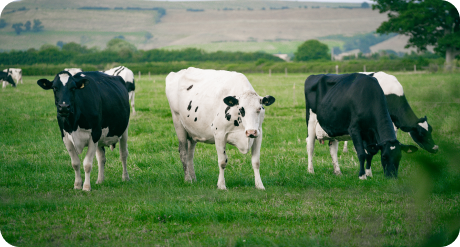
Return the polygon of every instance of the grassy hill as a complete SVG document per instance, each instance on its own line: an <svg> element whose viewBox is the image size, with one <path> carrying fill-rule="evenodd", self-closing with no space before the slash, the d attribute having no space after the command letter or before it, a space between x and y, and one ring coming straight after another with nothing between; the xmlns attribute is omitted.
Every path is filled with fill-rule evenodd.
<svg viewBox="0 0 460 247"><path fill-rule="evenodd" d="M36 0L38 1L26 0L11 3L3 10L1 18L9 24L0 30L0 50L38 48L45 44L55 44L59 41L80 43L90 47L97 46L103 49L109 40L120 35L139 49L148 49L164 47L171 49L187 47L202 47L210 51L218 49L223 50L255 51L260 50L272 53L292 53L300 42L310 39L335 34L350 35L374 31L387 17L369 9L345 9L338 6L359 6L359 4L269 1L230 1L176 2L146 1L104 1ZM41 20L45 30L37 33L25 32L17 35L11 25L15 23L24 23L36 19ZM157 11L150 9L159 7L166 9L166 14L160 20ZM83 7L99 7L110 8L107 10L97 10L79 9ZM187 11L187 9L204 10L197 12ZM149 32L153 36L149 39L145 37ZM133 10L140 7L145 10Z"/></svg>

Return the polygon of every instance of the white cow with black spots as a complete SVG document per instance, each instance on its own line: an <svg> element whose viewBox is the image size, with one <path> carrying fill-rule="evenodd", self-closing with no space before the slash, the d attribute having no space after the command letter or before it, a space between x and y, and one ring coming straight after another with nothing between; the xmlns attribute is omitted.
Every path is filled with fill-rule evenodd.
<svg viewBox="0 0 460 247"><path fill-rule="evenodd" d="M20 68L7 68L9 69L4 69L3 72L7 72L10 76L11 75L14 80L16 80L16 84L19 84L19 81L22 85L23 84L22 75L22 69Z"/></svg>
<svg viewBox="0 0 460 247"><path fill-rule="evenodd" d="M166 93L171 110L174 125L179 142L179 152L185 175L185 181L191 181L196 180L193 161L194 151L197 142L215 144L218 156L219 175L217 185L218 189L226 190L224 171L228 161L228 157L226 153L226 143L236 146L244 154L252 151L252 162L255 178L255 188L260 189L265 189L261 180L259 171L260 163L260 151L262 140L262 125L264 118L265 110L263 106L268 106L275 102L275 98L271 96L262 97L257 94L248 80L243 74L235 72L210 70L204 70L191 67L177 72L171 72L166 78Z"/></svg>

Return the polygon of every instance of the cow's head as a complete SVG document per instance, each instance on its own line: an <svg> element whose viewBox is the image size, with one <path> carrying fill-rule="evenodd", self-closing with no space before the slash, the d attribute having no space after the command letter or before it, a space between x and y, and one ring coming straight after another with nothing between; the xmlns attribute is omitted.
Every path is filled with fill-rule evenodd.
<svg viewBox="0 0 460 247"><path fill-rule="evenodd" d="M52 82L46 79L41 79L36 82L41 87L46 90L53 89L54 92L55 104L57 108L57 113L59 117L66 118L71 114L75 113L75 90L79 90L85 87L89 82L88 80L83 77L81 78L77 78L73 77L70 73L66 71L62 71L56 75L56 76Z"/></svg>
<svg viewBox="0 0 460 247"><path fill-rule="evenodd" d="M431 153L436 153L438 150L438 146L437 146L432 138L432 127L428 124L426 115L424 118L420 118L417 122L417 126L412 128L408 131L414 141L421 147L427 151ZM401 129L405 131L403 128Z"/></svg>
<svg viewBox="0 0 460 247"><path fill-rule="evenodd" d="M6 80L6 81L12 85L14 87L16 87L16 84L13 79L10 73L8 73Z"/></svg>
<svg viewBox="0 0 460 247"><path fill-rule="evenodd" d="M224 103L231 107L236 106L239 111L239 116L245 129L246 136L250 138L255 138L259 135L261 130L259 128L262 123L265 110L263 106L269 106L275 102L275 97L269 96L261 97L254 92L250 91L240 94L238 98L234 96L229 96L223 99Z"/></svg>
<svg viewBox="0 0 460 247"><path fill-rule="evenodd" d="M418 148L412 145L408 145L402 144L397 140L390 140L377 145L376 144L376 148L381 150L381 161L384 171L385 177L397 177L399 165L402 156L401 151L408 153L412 153L417 152Z"/></svg>

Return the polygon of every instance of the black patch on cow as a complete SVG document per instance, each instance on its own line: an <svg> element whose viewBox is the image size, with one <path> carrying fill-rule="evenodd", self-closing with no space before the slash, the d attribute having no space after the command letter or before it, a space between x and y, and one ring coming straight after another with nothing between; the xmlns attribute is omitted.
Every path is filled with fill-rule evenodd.
<svg viewBox="0 0 460 247"><path fill-rule="evenodd" d="M244 107L241 107L239 110L241 114L242 118L243 117L245 116L245 112Z"/></svg>
<svg viewBox="0 0 460 247"><path fill-rule="evenodd" d="M227 114L228 110L232 107L228 106L225 110L225 114Z"/></svg>
<svg viewBox="0 0 460 247"><path fill-rule="evenodd" d="M189 117L191 115L186 116Z"/></svg>
<svg viewBox="0 0 460 247"><path fill-rule="evenodd" d="M213 122L212 125L210 126L213 126Z"/></svg>
<svg viewBox="0 0 460 247"><path fill-rule="evenodd" d="M223 153L225 154L226 153L225 149Z"/></svg>
<svg viewBox="0 0 460 247"><path fill-rule="evenodd" d="M227 163L228 159L226 159L225 163Z"/></svg>
<svg viewBox="0 0 460 247"><path fill-rule="evenodd" d="M239 126L239 124L237 120L234 120L234 124L235 126Z"/></svg>
<svg viewBox="0 0 460 247"><path fill-rule="evenodd" d="M192 85L188 87L187 90L189 90L194 86Z"/></svg>
<svg viewBox="0 0 460 247"><path fill-rule="evenodd" d="M192 106L191 105L192 101L190 101L188 106L187 109L189 112Z"/></svg>
<svg viewBox="0 0 460 247"><path fill-rule="evenodd" d="M197 119L197 118L195 118L194 120L196 123Z"/></svg>
<svg viewBox="0 0 460 247"><path fill-rule="evenodd" d="M243 123L242 122L241 118L239 116L238 119L237 119L239 124Z"/></svg>
<svg viewBox="0 0 460 247"><path fill-rule="evenodd" d="M225 118L228 120L226 121L230 121L231 117L231 115L227 113L225 116Z"/></svg>
<svg viewBox="0 0 460 247"><path fill-rule="evenodd" d="M196 113L198 109L198 105L195 110Z"/></svg>

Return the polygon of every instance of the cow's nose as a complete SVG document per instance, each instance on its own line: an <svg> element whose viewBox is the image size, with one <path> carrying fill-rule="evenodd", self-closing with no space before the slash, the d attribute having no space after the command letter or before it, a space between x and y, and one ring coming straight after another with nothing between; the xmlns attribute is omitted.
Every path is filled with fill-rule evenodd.
<svg viewBox="0 0 460 247"><path fill-rule="evenodd" d="M58 110L61 112L68 112L69 110L69 106L71 105L63 104L58 104Z"/></svg>
<svg viewBox="0 0 460 247"><path fill-rule="evenodd" d="M246 136L251 138L255 138L259 135L258 134L257 130L246 130Z"/></svg>

